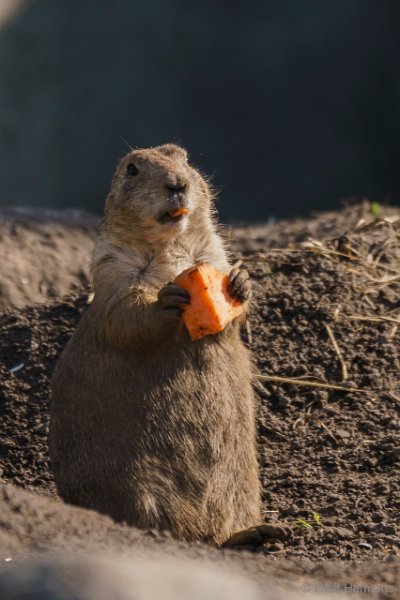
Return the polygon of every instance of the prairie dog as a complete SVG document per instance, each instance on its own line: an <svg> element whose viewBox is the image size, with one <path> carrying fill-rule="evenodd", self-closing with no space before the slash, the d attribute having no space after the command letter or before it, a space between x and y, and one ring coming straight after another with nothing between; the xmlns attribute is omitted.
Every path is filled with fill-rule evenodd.
<svg viewBox="0 0 400 600"><path fill-rule="evenodd" d="M60 495L66 502L93 509L136 527L169 530L177 539L204 540L219 546L236 532L261 523L255 424L255 404L252 388L252 367L249 354L240 338L240 318L236 319L219 334L192 342L182 322L182 305L191 300L184 290L170 283L185 269L199 262L205 262L230 275L230 291L238 300L245 301L250 297L250 282L246 271L231 268L213 213L213 194L207 181L188 163L186 151L172 143L160 147L130 151L118 165L106 203L104 222L93 252L93 275L94 299L67 345L53 375L50 417L50 452L56 484ZM186 213L173 216L178 208L184 208Z"/></svg>

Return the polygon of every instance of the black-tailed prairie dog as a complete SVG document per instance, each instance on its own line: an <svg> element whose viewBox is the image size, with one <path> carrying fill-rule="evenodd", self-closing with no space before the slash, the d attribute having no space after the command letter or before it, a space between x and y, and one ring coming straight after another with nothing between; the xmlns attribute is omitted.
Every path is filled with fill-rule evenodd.
<svg viewBox="0 0 400 600"><path fill-rule="evenodd" d="M119 162L106 203L104 222L95 246L93 257L94 298L66 347L53 375L50 430L50 452L58 492L66 502L93 509L136 527L169 530L177 539L204 540L220 545L236 532L261 523L261 506L255 431L255 405L252 388L252 368L249 354L240 337L240 318L235 319L223 332L192 342L182 321L182 305L190 300L186 292L171 283L182 271L198 262L205 262L230 275L230 291L235 298L246 303L250 293L250 281L246 272L231 267L214 218L213 195L208 182L188 163L186 151L176 145L168 144L154 148L131 151Z"/></svg>

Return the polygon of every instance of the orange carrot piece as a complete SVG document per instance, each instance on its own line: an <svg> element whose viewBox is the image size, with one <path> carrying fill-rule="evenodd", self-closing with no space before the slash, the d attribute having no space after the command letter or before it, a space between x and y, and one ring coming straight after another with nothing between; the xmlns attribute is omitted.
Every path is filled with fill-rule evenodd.
<svg viewBox="0 0 400 600"><path fill-rule="evenodd" d="M187 208L181 207L182 208L174 209L168 212L169 215L173 217L179 216L187 214L189 212Z"/></svg>
<svg viewBox="0 0 400 600"><path fill-rule="evenodd" d="M200 263L181 273L175 280L175 284L183 288L189 293L191 300L190 305L183 305L183 320L192 339L197 340L207 335L218 333L224 329L227 324L243 312L243 307L241 303L233 299L228 292L228 275L222 273L206 263Z"/></svg>

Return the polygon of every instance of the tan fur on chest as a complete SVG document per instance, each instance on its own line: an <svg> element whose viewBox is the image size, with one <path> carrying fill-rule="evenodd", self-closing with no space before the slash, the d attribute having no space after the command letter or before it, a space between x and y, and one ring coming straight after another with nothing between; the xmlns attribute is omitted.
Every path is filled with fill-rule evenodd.
<svg viewBox="0 0 400 600"><path fill-rule="evenodd" d="M157 248L149 248L143 245L130 246L128 243L123 246L113 244L102 236L97 241L94 252L92 269L96 288L110 282L117 270L120 275L123 273L131 280L132 284L144 288L158 290L167 283L173 281L181 272L199 262L205 262L214 266L222 272L228 272L229 265L222 241L211 228L205 235L198 232L184 236L182 240L176 240L172 243L162 244Z"/></svg>

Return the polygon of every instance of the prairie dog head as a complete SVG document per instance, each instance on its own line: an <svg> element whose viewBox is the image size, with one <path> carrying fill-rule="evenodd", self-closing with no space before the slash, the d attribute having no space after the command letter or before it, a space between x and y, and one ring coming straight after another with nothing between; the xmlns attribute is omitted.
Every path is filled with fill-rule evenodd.
<svg viewBox="0 0 400 600"><path fill-rule="evenodd" d="M121 160L114 175L111 190L106 203L104 227L109 236L120 241L153 244L163 243L173 239L182 234L194 224L198 227L202 221L209 221L211 212L212 196L208 185L199 172L189 165L186 150L173 144L166 144L155 148L132 150Z"/></svg>

